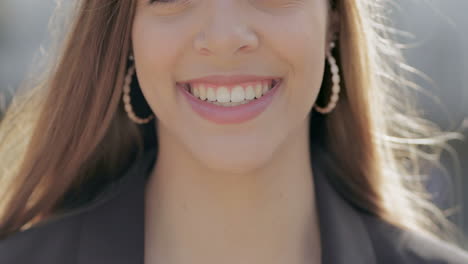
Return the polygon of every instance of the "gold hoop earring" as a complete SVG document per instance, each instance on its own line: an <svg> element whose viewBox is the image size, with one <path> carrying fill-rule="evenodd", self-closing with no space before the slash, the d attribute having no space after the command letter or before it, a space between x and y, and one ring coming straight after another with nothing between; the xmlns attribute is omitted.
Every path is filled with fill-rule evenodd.
<svg viewBox="0 0 468 264"><path fill-rule="evenodd" d="M330 70L332 74L332 93L328 105L324 107L321 107L316 104L315 105L315 109L319 112L323 114L325 114L329 113L335 108L339 98L340 89L340 80L339 69L337 65L336 60L332 54L331 51L335 46L335 42L331 42L330 45L330 49L327 53L327 59L330 66Z"/></svg>
<svg viewBox="0 0 468 264"><path fill-rule="evenodd" d="M134 122L138 124L145 124L149 122L154 118L153 114L145 118L141 118L137 116L136 115L131 104L131 98L130 94L132 77L135 71L135 67L133 63L128 69L125 78L123 90L123 97L122 97L124 104L124 108L129 118ZM129 58L130 61L134 61L134 59L132 55L130 55Z"/></svg>

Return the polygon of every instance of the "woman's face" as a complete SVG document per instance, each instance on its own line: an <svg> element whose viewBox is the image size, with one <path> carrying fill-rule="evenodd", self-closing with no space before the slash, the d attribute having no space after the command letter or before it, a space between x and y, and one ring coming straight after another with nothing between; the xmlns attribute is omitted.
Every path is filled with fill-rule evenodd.
<svg viewBox="0 0 468 264"><path fill-rule="evenodd" d="M142 92L157 118L158 133L166 133L165 140L173 140L171 146L181 146L181 150L191 155L208 168L234 172L250 170L264 165L291 140L293 134L308 122L308 115L316 99L322 81L327 47L327 23L328 13L327 0L138 0L132 34L132 43L137 75ZM210 78L198 82L193 80L214 75L234 76L233 80ZM235 101L244 103L237 106L219 106L209 100L218 102ZM186 82L190 84L196 97L183 89L180 84ZM273 90L269 90L272 79L280 83ZM240 79L247 74L247 79Z"/></svg>

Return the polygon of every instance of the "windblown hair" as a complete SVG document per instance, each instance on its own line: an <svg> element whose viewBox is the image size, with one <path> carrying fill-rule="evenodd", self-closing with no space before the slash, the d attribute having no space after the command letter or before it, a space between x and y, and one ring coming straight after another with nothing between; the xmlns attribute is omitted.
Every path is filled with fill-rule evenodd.
<svg viewBox="0 0 468 264"><path fill-rule="evenodd" d="M57 38L60 45L41 77L25 85L17 93L0 123L0 152L1 158L0 199L0 239L90 201L108 184L122 174L127 166L142 154L146 147L157 147L154 122L140 126L133 123L126 117L121 98L124 79L131 42L131 29L137 0L78 0L73 14L68 16L67 32L62 39ZM339 35L334 55L341 70L342 88L339 102L332 113L325 116L313 111L310 121L311 146L324 148L325 169L331 172L327 175L340 193L357 207L399 227L425 233L455 243L456 228L438 207L432 204L425 189L420 162L428 159L429 152L435 164L450 139L460 138L459 133L442 131L435 125L417 115L411 98L410 85L400 77L410 68L404 64L399 51L389 35L390 31L382 11L387 7L385 1L365 0L356 1L336 0L330 2L330 9L337 11L339 18ZM321 106L326 104L330 93L330 73L326 68L318 102Z"/></svg>

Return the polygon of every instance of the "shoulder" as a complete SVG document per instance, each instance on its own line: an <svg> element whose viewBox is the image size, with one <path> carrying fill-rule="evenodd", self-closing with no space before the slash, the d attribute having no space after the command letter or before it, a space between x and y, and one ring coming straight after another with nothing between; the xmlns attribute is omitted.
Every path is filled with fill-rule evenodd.
<svg viewBox="0 0 468 264"><path fill-rule="evenodd" d="M74 253L75 250L73 244L79 239L80 229L83 217L81 213L76 215L50 220L25 230L17 232L0 241L0 263L10 264L11 263L19 264L28 263L35 263L39 264L46 263L66 263Z"/></svg>
<svg viewBox="0 0 468 264"><path fill-rule="evenodd" d="M365 221L374 249L378 263L421 264L468 264L468 252L447 242L412 231L399 228L384 221L373 217L366 217Z"/></svg>
<svg viewBox="0 0 468 264"><path fill-rule="evenodd" d="M14 233L0 241L0 264L28 264L32 263L37 264L70 263L79 258L79 254L87 251L87 244L99 243L103 238L100 237L100 232L104 232L111 228L113 228L110 232L117 232L116 227L123 224L122 221L127 221L133 223L129 219L135 217L134 204L137 200L131 192L129 192L133 183L125 181L113 186L99 196L99 198L83 206L55 216L37 224L25 230ZM130 215L126 215L127 211Z"/></svg>
<svg viewBox="0 0 468 264"><path fill-rule="evenodd" d="M120 219L128 219L121 211L126 210L133 215L129 203L121 200L135 201L135 199L129 196L122 186L116 186L113 190L103 194L100 198L83 206L55 216L37 224L25 230L14 233L0 241L0 264L28 264L32 263L37 264L70 263L79 258L80 253L86 252L86 244L99 243L101 239L98 235L104 230L115 227L118 224L122 224ZM113 222L111 222L115 217L119 219Z"/></svg>
<svg viewBox="0 0 468 264"><path fill-rule="evenodd" d="M145 177L154 159L154 151L150 151L147 155L138 158L120 178L105 188L97 197L79 207L57 215L33 226L28 229L11 234L0 241L0 264L26 264L83 263L132 263L135 259L139 259L142 248L141 242L143 236L144 192Z"/></svg>

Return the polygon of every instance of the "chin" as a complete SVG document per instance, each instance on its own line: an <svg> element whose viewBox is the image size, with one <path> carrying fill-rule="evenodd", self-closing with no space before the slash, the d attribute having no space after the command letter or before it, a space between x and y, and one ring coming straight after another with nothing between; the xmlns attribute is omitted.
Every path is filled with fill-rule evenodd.
<svg viewBox="0 0 468 264"><path fill-rule="evenodd" d="M198 151L195 155L199 162L211 170L226 174L232 173L233 174L245 174L260 168L264 166L271 158L272 150L264 150L253 147L249 149L251 151L245 150L241 152L237 151L226 151L225 149L221 151L211 148Z"/></svg>

